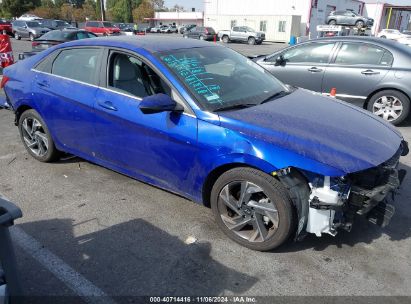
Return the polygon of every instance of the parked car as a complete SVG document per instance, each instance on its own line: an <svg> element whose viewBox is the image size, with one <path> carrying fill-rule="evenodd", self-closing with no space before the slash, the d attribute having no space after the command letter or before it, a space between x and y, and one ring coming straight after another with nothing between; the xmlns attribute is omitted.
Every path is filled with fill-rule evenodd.
<svg viewBox="0 0 411 304"><path fill-rule="evenodd" d="M343 10L341 11L332 11L327 17L325 22L328 24L333 25L342 25L355 26L359 28L370 27L372 27L374 23L374 19L363 16L362 16L353 11L349 10Z"/></svg>
<svg viewBox="0 0 411 304"><path fill-rule="evenodd" d="M252 45L257 44L261 44L265 39L265 33L263 32L258 32L251 28L246 26L236 26L229 30L223 30L218 32L218 37L225 43L227 43L231 41L242 42L247 42L247 43Z"/></svg>
<svg viewBox="0 0 411 304"><path fill-rule="evenodd" d="M120 35L120 29L116 27L113 23L106 21L87 21L84 28L85 30L93 33L100 36L111 36Z"/></svg>
<svg viewBox="0 0 411 304"><path fill-rule="evenodd" d="M191 38L203 40L214 40L216 37L216 33L212 27L195 27L190 30L184 33L183 36L185 38Z"/></svg>
<svg viewBox="0 0 411 304"><path fill-rule="evenodd" d="M3 32L4 30L10 35L14 34L13 33L12 29L12 25L10 21L8 20L3 19L1 20L0 21L0 32Z"/></svg>
<svg viewBox="0 0 411 304"><path fill-rule="evenodd" d="M411 30L403 30L402 33L403 34L407 35L411 35Z"/></svg>
<svg viewBox="0 0 411 304"><path fill-rule="evenodd" d="M15 39L19 40L22 38L28 38L32 41L36 38L37 38L51 30L47 28L40 25L39 22L35 21L27 21L17 20L12 23L12 31Z"/></svg>
<svg viewBox="0 0 411 304"><path fill-rule="evenodd" d="M400 156L408 154L408 146L396 128L368 112L349 106L339 100L287 86L249 59L226 47L197 40L172 37L145 36L138 39L134 37L87 39L69 42L46 50L29 60L22 61L5 69L1 85L15 114L23 144L32 157L45 163L58 159L60 151L77 155L87 160L165 189L211 207L219 227L235 241L254 250L270 250L280 245L290 237L296 238L307 232L320 236L324 233L334 235L340 227L350 231L354 214L367 215L372 222L387 225L394 207L384 201L400 184L406 171L396 169Z"/></svg>
<svg viewBox="0 0 411 304"><path fill-rule="evenodd" d="M176 25L169 25L167 31L165 32L170 33L178 33L178 29Z"/></svg>
<svg viewBox="0 0 411 304"><path fill-rule="evenodd" d="M66 30L53 30L36 39L32 43L32 51L41 51L55 45L70 41L98 37L96 34L83 30L70 30L64 29Z"/></svg>
<svg viewBox="0 0 411 304"><path fill-rule="evenodd" d="M288 84L304 88L327 95L334 86L337 91L337 98L347 101L370 111L395 125L400 123L409 115L410 109L411 88L409 84L411 77L411 51L408 47L390 40L367 37L357 37L348 36L341 37L317 39L295 45L276 52L270 55L256 58L256 62L268 70L279 79Z"/></svg>
<svg viewBox="0 0 411 304"><path fill-rule="evenodd" d="M45 19L43 19L39 21L39 22L41 26L46 27L52 30L61 29L77 29L77 28L72 26L72 25L65 21L61 20Z"/></svg>
<svg viewBox="0 0 411 304"><path fill-rule="evenodd" d="M411 35L408 35L410 36L400 38L396 40L400 43L408 46L411 46Z"/></svg>
<svg viewBox="0 0 411 304"><path fill-rule="evenodd" d="M398 30L394 29L382 29L377 35L377 37L390 39L392 40L396 40L402 38L411 37L411 35L409 35L402 33Z"/></svg>
<svg viewBox="0 0 411 304"><path fill-rule="evenodd" d="M184 26L180 27L179 32L181 34L183 34L188 31L197 26L195 25L197 24L189 24L187 25L182 25Z"/></svg>
<svg viewBox="0 0 411 304"><path fill-rule="evenodd" d="M18 18L17 19L17 20L28 21L37 21L42 19L44 19L33 14L24 14L22 15Z"/></svg>
<svg viewBox="0 0 411 304"><path fill-rule="evenodd" d="M160 33L169 28L168 27L167 25L159 25L161 26L152 27L150 30L151 33Z"/></svg>
<svg viewBox="0 0 411 304"><path fill-rule="evenodd" d="M124 23L114 23L114 26L120 29L121 33L125 35L133 35L134 33L134 29L132 24Z"/></svg>

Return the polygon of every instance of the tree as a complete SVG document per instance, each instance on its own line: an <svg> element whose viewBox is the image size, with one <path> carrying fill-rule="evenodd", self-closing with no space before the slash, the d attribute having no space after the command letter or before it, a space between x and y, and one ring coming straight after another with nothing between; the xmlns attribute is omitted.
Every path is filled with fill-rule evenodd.
<svg viewBox="0 0 411 304"><path fill-rule="evenodd" d="M176 11L179 12L184 11L184 7L182 6L180 6L176 4L176 5L173 6L172 11Z"/></svg>
<svg viewBox="0 0 411 304"><path fill-rule="evenodd" d="M151 0L142 0L141 4L135 9L133 11L133 16L134 22L143 22L144 20L144 18L150 18L154 17L154 6Z"/></svg>
<svg viewBox="0 0 411 304"><path fill-rule="evenodd" d="M52 7L48 6L42 6L38 7L31 11L29 12L31 13L42 18L49 19L56 19L60 18L60 10L53 5Z"/></svg>
<svg viewBox="0 0 411 304"><path fill-rule="evenodd" d="M2 12L4 16L11 17L18 17L23 14L41 5L41 0L3 0L1 7Z"/></svg>

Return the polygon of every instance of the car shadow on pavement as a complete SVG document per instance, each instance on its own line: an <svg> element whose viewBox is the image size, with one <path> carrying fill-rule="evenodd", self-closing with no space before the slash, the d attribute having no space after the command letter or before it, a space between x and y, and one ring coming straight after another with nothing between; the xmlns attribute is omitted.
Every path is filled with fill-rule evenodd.
<svg viewBox="0 0 411 304"><path fill-rule="evenodd" d="M407 174L395 199L393 204L395 208L395 213L390 222L386 227L382 228L369 222L364 216L356 216L352 228L350 232L339 230L337 235L334 237L330 235L324 234L319 238L312 234L308 234L302 241L296 242L290 241L279 248L274 252L279 253L296 252L308 249L312 249L316 251L322 251L331 246L336 246L340 249L343 245L352 247L360 243L367 244L371 244L377 239L385 235L393 242L407 239L411 237L411 204L409 203L411 199L411 168L401 163L400 168L407 170Z"/></svg>
<svg viewBox="0 0 411 304"><path fill-rule="evenodd" d="M256 283L258 279L229 268L213 259L211 255L211 244L199 242L191 244L186 244L178 238L167 233L142 219L137 219L107 227L101 226L96 219L91 219L85 222L77 223L69 219L53 219L26 223L17 225L27 233L34 237L48 249L111 297L125 297L125 302L132 302L134 296L178 296L221 295L227 291L234 294L244 293ZM32 282L39 279L24 277L23 286L26 290L33 290ZM73 232L88 231L91 222L101 230L76 236ZM38 292L42 288L38 286L34 289ZM24 268L19 271L24 273ZM45 292L49 291L43 288Z"/></svg>

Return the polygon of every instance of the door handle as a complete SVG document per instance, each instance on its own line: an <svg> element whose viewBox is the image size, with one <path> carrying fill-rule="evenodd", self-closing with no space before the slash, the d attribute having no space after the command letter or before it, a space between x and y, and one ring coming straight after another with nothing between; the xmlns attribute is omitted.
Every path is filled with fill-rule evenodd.
<svg viewBox="0 0 411 304"><path fill-rule="evenodd" d="M367 75L376 75L381 73L377 71L375 71L368 69L369 70L365 70L361 72L362 74Z"/></svg>
<svg viewBox="0 0 411 304"><path fill-rule="evenodd" d="M42 81L37 81L37 84L41 87L47 87L47 88L51 86L49 85L48 81L44 80Z"/></svg>
<svg viewBox="0 0 411 304"><path fill-rule="evenodd" d="M312 67L307 70L310 72L322 72L322 69L320 69L316 67Z"/></svg>
<svg viewBox="0 0 411 304"><path fill-rule="evenodd" d="M111 101L98 101L97 104L101 107L112 111L116 111L118 110L117 107L114 106Z"/></svg>

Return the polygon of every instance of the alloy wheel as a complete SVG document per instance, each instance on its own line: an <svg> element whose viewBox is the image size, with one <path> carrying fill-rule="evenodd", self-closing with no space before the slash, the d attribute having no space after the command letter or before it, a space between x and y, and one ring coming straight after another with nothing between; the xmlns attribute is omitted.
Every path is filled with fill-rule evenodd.
<svg viewBox="0 0 411 304"><path fill-rule="evenodd" d="M37 156L42 157L47 154L48 149L49 145L48 139L43 127L39 121L35 118L31 117L26 117L22 124L22 133L24 141L26 145L30 150L31 152Z"/></svg>
<svg viewBox="0 0 411 304"><path fill-rule="evenodd" d="M401 100L394 96L382 96L376 100L373 105L372 112L376 115L381 117L385 120L390 122L396 120L402 114L403 110L403 105L401 101Z"/></svg>
<svg viewBox="0 0 411 304"><path fill-rule="evenodd" d="M275 203L268 198L262 188L251 182L247 181L233 181L224 186L219 194L218 203L218 210L222 220L229 230L230 230L240 237L250 242L263 242L270 238L277 230L279 226L279 218L277 209Z"/></svg>

